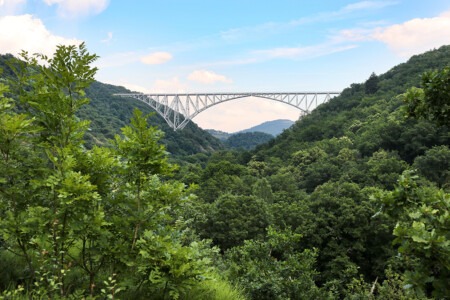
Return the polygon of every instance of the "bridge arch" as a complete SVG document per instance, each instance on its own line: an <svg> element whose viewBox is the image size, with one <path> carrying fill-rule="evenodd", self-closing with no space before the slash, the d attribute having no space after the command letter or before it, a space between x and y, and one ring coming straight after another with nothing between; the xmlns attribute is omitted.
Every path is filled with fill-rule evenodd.
<svg viewBox="0 0 450 300"><path fill-rule="evenodd" d="M127 93L115 94L115 96L133 98L145 103L151 107L166 120L169 126L175 130L182 129L196 116L207 109L218 104L242 98L251 97L263 98L287 104L300 110L305 114L309 113L319 105L329 101L332 97L340 94L340 92L291 92L289 93L207 93L185 94L157 94Z"/></svg>

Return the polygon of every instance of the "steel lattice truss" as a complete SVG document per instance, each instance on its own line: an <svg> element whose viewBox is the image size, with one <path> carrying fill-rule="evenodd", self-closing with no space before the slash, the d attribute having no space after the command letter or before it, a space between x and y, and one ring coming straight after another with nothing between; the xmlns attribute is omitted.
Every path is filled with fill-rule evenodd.
<svg viewBox="0 0 450 300"><path fill-rule="evenodd" d="M142 101L151 107L164 118L167 123L175 130L184 128L190 120L203 111L213 106L228 101L248 97L256 97L268 99L284 103L292 106L302 111L303 114L308 114L319 105L330 100L332 96L340 95L340 92L299 92L297 93L292 92L288 93L221 93L175 94L144 94L140 93L118 94L114 96L129 97Z"/></svg>

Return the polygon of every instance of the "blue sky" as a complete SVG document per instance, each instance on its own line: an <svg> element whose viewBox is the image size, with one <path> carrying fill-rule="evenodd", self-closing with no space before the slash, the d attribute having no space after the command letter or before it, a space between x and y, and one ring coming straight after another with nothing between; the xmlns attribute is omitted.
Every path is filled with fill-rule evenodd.
<svg viewBox="0 0 450 300"><path fill-rule="evenodd" d="M339 91L352 84L365 81L372 72L379 74L406 60L411 56L450 43L450 0L384 0L362 1L279 0L275 1L231 0L224 1L154 0L141 1L135 0L0 0L0 53L17 53L21 50L51 54L57 44L71 44L86 41L89 51L99 55L97 79L102 82L125 86L133 90L158 93L173 92L261 92ZM204 128L211 128L232 132L258 124L264 121L283 118L296 120L300 112L287 105L271 101L249 98L215 106L197 116L194 121Z"/></svg>

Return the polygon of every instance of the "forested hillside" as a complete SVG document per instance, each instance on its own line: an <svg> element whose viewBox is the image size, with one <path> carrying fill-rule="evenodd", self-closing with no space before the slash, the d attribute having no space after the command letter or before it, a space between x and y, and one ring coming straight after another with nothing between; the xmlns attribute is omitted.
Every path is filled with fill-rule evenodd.
<svg viewBox="0 0 450 300"><path fill-rule="evenodd" d="M94 145L107 145L114 135L120 133L120 129L124 126L129 124L134 108L137 108L147 114L155 111L151 108L138 100L116 97L112 95L116 93L129 93L130 91L122 87L94 81L86 90L86 94L90 101L86 106L81 107L78 113L79 117L91 121L90 127L85 136L86 142L86 146L90 148ZM191 121L182 131L175 131L169 127L162 117L155 112L153 116L149 119L150 124L159 128L164 132L163 143L171 154L176 156L189 155L197 153L209 153L224 148L221 142L199 127ZM9 55L0 55L0 68L4 70L3 76L13 76L13 72L10 69L7 62L14 58Z"/></svg>
<svg viewBox="0 0 450 300"><path fill-rule="evenodd" d="M450 79L448 70L422 74L432 70L441 70L450 64L450 46L444 47L415 57L380 76L374 74L363 83L353 84L330 102L319 107L275 139L251 152L217 153L208 162L199 175L192 177L182 174L181 178L199 184L198 196L203 202L196 210L194 225L201 237L213 239L213 243L222 249L231 281L242 285L253 299L309 299L313 298L386 299L435 298L449 297L450 269L449 192L450 186L450 137L448 123L438 122L433 113L449 116L450 98ZM423 87L425 92L417 92L413 89L406 93L411 87ZM434 93L439 104L432 107Z"/></svg>
<svg viewBox="0 0 450 300"><path fill-rule="evenodd" d="M249 150L253 149L258 145L266 143L275 137L270 134L262 132L240 132L231 135L228 139L224 142L227 147L234 149L240 149Z"/></svg>
<svg viewBox="0 0 450 300"><path fill-rule="evenodd" d="M138 100L115 97L113 93L126 93L131 92L124 88L112 85L105 84L95 81L87 90L87 96L91 100L89 104L80 110L80 117L91 120L91 129L87 135L88 140L95 144L99 143L104 144L116 134L120 132L120 128L128 124L135 107L146 113L154 112L153 109ZM210 153L216 150L223 149L223 146L219 140L213 137L208 133L200 128L192 121L182 130L175 131L169 127L162 117L155 112L153 116L149 119L151 125L156 126L165 133L162 141L166 146L168 151L176 156L193 154L198 153Z"/></svg>
<svg viewBox="0 0 450 300"><path fill-rule="evenodd" d="M79 48L60 46L53 59L42 65L30 56L15 75L7 72L0 85L0 296L6 299L376 299L450 299L450 117L450 46L416 56L382 75L373 74L363 83L353 84L338 97L319 107L276 138L252 151L215 151L211 156L201 153L179 157L180 167L173 166L161 140L163 132L149 125L146 115L139 110L130 111L131 119L128 124L120 99L110 98L110 94L122 89L93 82L95 70L90 66L97 56L89 54L83 44ZM98 146L85 147L86 132ZM121 134L112 135L110 128L123 125ZM111 141L90 134L98 130ZM89 111L87 95L93 99ZM82 120L90 114L92 122ZM186 150L177 154L197 152Z"/></svg>

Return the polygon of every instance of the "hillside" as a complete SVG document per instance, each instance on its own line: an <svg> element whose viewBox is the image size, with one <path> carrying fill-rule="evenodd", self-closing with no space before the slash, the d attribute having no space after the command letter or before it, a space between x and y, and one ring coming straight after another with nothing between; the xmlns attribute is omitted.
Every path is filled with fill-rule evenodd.
<svg viewBox="0 0 450 300"><path fill-rule="evenodd" d="M196 177L183 176L184 180L191 180L199 185L198 195L206 204L197 209L204 215L193 214L199 221L194 225L201 237L213 239L213 244L224 250L232 281L244 286L253 299L294 298L301 294L303 299L419 299L434 299L450 296L448 286L450 270L440 265L439 260L449 261L449 248L438 246L433 236L447 243L450 238L448 230L448 216L450 181L450 139L449 128L423 119L407 118L402 94L413 86L422 87L421 77L424 72L450 66L450 45L414 57L379 76L374 74L363 83L355 83L329 102L320 106L274 139L250 152L221 152L213 155L202 170L195 170ZM317 272L308 279L302 276L305 289L300 291L286 279L297 274L310 274ZM310 269L293 264L292 257L301 257L304 263L306 252L314 258ZM317 288L333 293L332 297L314 294ZM450 102L448 91L443 101ZM442 83L448 89L448 79ZM410 286L412 290L405 290L403 286ZM375 288L377 296L371 296Z"/></svg>
<svg viewBox="0 0 450 300"><path fill-rule="evenodd" d="M120 128L129 123L134 108L138 108L147 114L153 112L154 114L150 119L150 124L157 127L162 130L165 134L163 141L169 152L177 156L182 155L189 155L197 153L206 153L218 150L223 148L222 143L205 131L198 127L195 123L191 122L182 130L175 131L169 127L162 117L155 112L148 106L138 100L121 98L113 96L114 93L126 93L130 91L122 87L102 83L98 82L94 82L87 90L87 94L91 101L86 107L82 108L80 115L81 117L92 121L91 126L91 130L86 138L96 144L103 144L115 134L120 132Z"/></svg>
<svg viewBox="0 0 450 300"><path fill-rule="evenodd" d="M129 124L134 108L138 108L146 114L153 112L155 113L150 119L150 124L157 127L163 131L165 135L162 141L167 146L167 151L176 156L190 155L197 153L209 153L224 148L221 142L202 129L192 122L187 125L184 130L176 131L170 128L164 120L148 106L141 102L133 99L126 99L113 96L114 93L126 93L130 91L122 87L103 83L96 81L87 89L86 93L91 102L88 105L81 108L78 114L81 119L86 119L91 121L90 129L85 136L87 148L96 145L104 145L117 134L120 133L120 128ZM2 76L13 76L13 73L7 65L6 61L14 57L10 55L0 55L0 69L4 70Z"/></svg>
<svg viewBox="0 0 450 300"><path fill-rule="evenodd" d="M219 130L209 129L204 130L208 132L208 133L222 141L225 141L233 134L225 132Z"/></svg>
<svg viewBox="0 0 450 300"><path fill-rule="evenodd" d="M320 106L309 115L296 122L293 126L267 145L263 145L259 150L258 155L278 156L286 159L305 144L322 140L347 136L358 140L359 150L365 156L369 156L380 148L392 151L397 151L404 160L411 162L418 155L423 154L426 149L446 141L445 135L434 135L446 129L436 129L427 123L410 120L405 120L399 107L403 104L399 96L409 88L415 86L420 86L421 75L426 71L450 65L450 46L444 46L439 49L411 57L407 62L394 67L384 74L377 76L377 88L375 92L367 93L365 83L356 83L343 90L340 96L334 98L329 102ZM284 151L276 151L282 147ZM371 141L366 141L369 137Z"/></svg>
<svg viewBox="0 0 450 300"><path fill-rule="evenodd" d="M266 143L271 140L275 136L281 134L284 130L290 127L294 122L290 120L285 120L281 119L279 120L268 121L263 123L244 130L239 131L235 133L228 133L221 131L216 130L208 129L206 131L223 142L228 147L232 149L242 149L249 150L253 149L257 146Z"/></svg>
<svg viewBox="0 0 450 300"><path fill-rule="evenodd" d="M276 136L280 134L286 129L290 127L294 122L290 120L284 119L278 119L280 120L276 120L268 121L263 123L244 130L238 132L236 133L255 132L261 132L269 134L273 136Z"/></svg>
<svg viewBox="0 0 450 300"><path fill-rule="evenodd" d="M257 132L241 132L233 134L225 141L225 145L233 149L241 149L250 150L261 144L263 144L273 139L273 136L267 133L261 132L255 131Z"/></svg>
<svg viewBox="0 0 450 300"><path fill-rule="evenodd" d="M20 80L8 82L12 89L0 82L0 258L6 268L0 269L0 295L19 299L42 298L82 298L89 293L104 296L106 289L124 299L167 299L166 289L179 293L168 295L172 299L450 299L450 123L444 118L450 114L450 46L419 55L381 75L372 74L364 83L353 84L339 96L320 106L277 137L251 151L239 149L215 151L209 155L204 152L209 144L194 140L202 135L192 123L192 136L167 131L165 143L172 149L179 167L172 166L166 149L159 144L161 131L148 125L147 117L137 110L113 145L83 148L86 130L90 145L101 144L115 134L115 127L127 123L134 102L110 96L125 89L95 82L88 91L92 100L90 106L78 111L87 102L82 96L88 83L94 82L89 56L81 45L74 56L62 45L52 60L44 59L50 67L30 63ZM164 126L155 115L151 122ZM79 117L91 119L94 123L82 122ZM98 282L102 294L93 290ZM257 133L240 133L242 138Z"/></svg>

